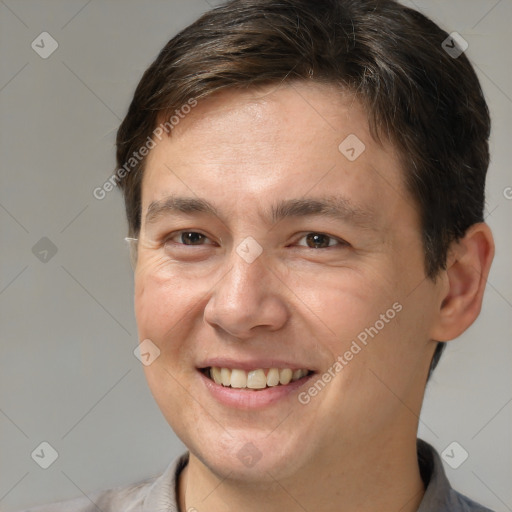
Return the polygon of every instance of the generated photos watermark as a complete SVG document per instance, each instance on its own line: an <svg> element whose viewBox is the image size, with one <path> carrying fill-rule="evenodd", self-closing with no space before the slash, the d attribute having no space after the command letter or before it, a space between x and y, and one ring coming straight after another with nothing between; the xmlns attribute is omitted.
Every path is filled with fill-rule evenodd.
<svg viewBox="0 0 512 512"><path fill-rule="evenodd" d="M123 166L117 169L115 173L110 176L100 187L96 187L93 191L93 196L98 200L102 200L106 197L108 193L115 189L122 180L148 155L150 150L156 146L155 138L161 141L164 135L170 133L192 110L198 103L195 98L190 98L180 109L176 109L174 114L164 123L160 123L153 131L152 136L148 136L145 143L136 151L133 152L132 155Z"/></svg>
<svg viewBox="0 0 512 512"><path fill-rule="evenodd" d="M301 404L306 405L325 388L327 384L333 380L368 344L371 339L375 338L396 315L402 311L403 307L399 302L395 302L385 313L381 314L378 320L371 326L366 328L358 334L351 344L348 350L338 356L332 365L305 391L299 393L298 400Z"/></svg>

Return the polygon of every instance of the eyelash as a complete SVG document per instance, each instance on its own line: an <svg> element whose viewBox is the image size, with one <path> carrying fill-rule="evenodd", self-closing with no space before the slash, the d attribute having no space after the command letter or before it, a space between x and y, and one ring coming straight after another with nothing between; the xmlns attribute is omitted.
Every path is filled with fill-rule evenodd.
<svg viewBox="0 0 512 512"><path fill-rule="evenodd" d="M325 247L316 248L305 245L301 245L298 247L304 247L310 249L316 250L323 249L330 249L334 247L348 247L351 245L344 240L322 232L311 231L300 237L297 241L299 241L311 234L316 235L320 235L326 237L331 241L337 242L337 245L329 245ZM164 241L164 246L169 242L182 246L187 247L196 247L201 246L206 244L186 244L182 242L173 242L172 238L188 233L189 234L191 233L200 235L208 239L208 237L199 231L182 230L177 232L171 233Z"/></svg>

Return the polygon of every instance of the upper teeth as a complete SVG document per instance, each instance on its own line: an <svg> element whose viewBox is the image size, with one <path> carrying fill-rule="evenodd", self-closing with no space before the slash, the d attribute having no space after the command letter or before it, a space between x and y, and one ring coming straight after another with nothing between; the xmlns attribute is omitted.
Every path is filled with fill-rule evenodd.
<svg viewBox="0 0 512 512"><path fill-rule="evenodd" d="M258 369L247 372L241 369L233 369L214 367L209 368L209 376L218 384L235 388L263 389L267 386L287 385L290 381L295 381L308 374L308 369L299 369L294 371L288 368L284 369L273 368L269 369L267 374L265 374L266 369Z"/></svg>

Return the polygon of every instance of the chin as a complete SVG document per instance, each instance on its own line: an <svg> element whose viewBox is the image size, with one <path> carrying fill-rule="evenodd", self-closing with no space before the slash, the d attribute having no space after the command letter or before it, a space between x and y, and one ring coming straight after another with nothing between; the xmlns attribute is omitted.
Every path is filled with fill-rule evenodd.
<svg viewBox="0 0 512 512"><path fill-rule="evenodd" d="M281 436L274 436L260 432L254 436L250 433L238 432L231 436L224 430L221 435L215 435L213 430L209 430L209 435L194 439L187 438L182 440L197 459L221 480L227 479L241 483L270 483L291 477L296 473L298 469L306 465L310 455L304 448L304 443L293 442L284 432Z"/></svg>

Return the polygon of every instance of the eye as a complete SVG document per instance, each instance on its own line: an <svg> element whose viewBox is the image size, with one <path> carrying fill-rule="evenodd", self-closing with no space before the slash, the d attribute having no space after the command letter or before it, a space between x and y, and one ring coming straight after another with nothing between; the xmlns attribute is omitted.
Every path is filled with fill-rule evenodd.
<svg viewBox="0 0 512 512"><path fill-rule="evenodd" d="M172 242L177 244L186 245L192 246L205 245L204 242L210 239L201 233L193 231L182 231L173 234L168 237L164 242Z"/></svg>
<svg viewBox="0 0 512 512"><path fill-rule="evenodd" d="M335 238L329 235L322 233L315 232L311 232L299 239L299 242L304 239L305 239L307 247L316 249L323 248L327 248L335 246L348 246L348 243L340 239ZM304 246L304 244L296 243L300 246Z"/></svg>

